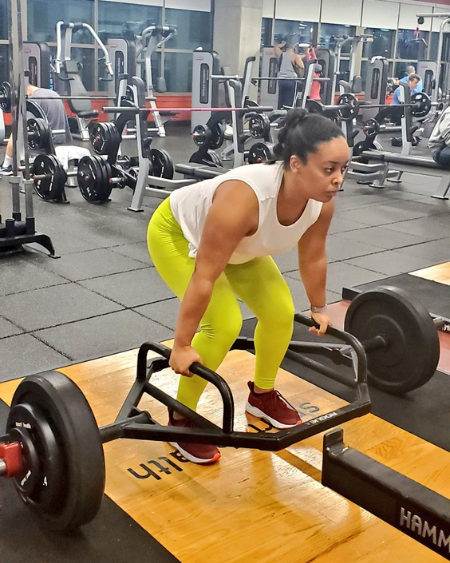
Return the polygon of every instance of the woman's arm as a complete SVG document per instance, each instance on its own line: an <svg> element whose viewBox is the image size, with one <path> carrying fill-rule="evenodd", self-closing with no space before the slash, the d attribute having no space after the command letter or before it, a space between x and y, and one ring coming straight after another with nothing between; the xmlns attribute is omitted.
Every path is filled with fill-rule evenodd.
<svg viewBox="0 0 450 563"><path fill-rule="evenodd" d="M326 285L327 271L326 238L333 214L334 210L334 199L323 205L321 213L318 219L306 232L299 241L298 246L298 254L300 274L308 297L311 305L315 307L322 307L326 305ZM319 334L324 334L329 323L328 317L322 313L318 313L314 315L314 320L320 324Z"/></svg>
<svg viewBox="0 0 450 563"><path fill-rule="evenodd" d="M215 282L224 270L239 242L246 236L253 234L258 229L259 213L258 200L253 190L246 183L239 181L227 181L217 188L212 205L207 216L197 254L194 271L182 301L175 332L175 339L170 364L176 372L185 375L190 375L189 368L193 361L201 361L197 353L191 347L192 340L211 298Z"/></svg>
<svg viewBox="0 0 450 563"><path fill-rule="evenodd" d="M274 52L276 57L279 58L281 55L285 46L285 43L282 43L274 45Z"/></svg>

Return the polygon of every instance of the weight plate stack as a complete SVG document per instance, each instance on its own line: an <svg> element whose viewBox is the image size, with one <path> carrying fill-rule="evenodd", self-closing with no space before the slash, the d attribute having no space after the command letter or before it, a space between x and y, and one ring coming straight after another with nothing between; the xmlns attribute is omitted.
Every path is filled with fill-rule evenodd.
<svg viewBox="0 0 450 563"><path fill-rule="evenodd" d="M200 124L195 127L191 135L196 146L200 147L207 146L209 147L211 142L212 133L208 125L202 125Z"/></svg>
<svg viewBox="0 0 450 563"><path fill-rule="evenodd" d="M0 109L5 113L11 113L11 85L7 82L3 82L0 88Z"/></svg>
<svg viewBox="0 0 450 563"><path fill-rule="evenodd" d="M189 162L191 162L199 164L203 164L207 166L221 167L223 164L219 156L215 151L210 149L206 151L202 148L200 149L191 156Z"/></svg>
<svg viewBox="0 0 450 563"><path fill-rule="evenodd" d="M411 95L411 103L412 105L411 112L414 117L421 118L426 116L431 110L432 104L430 97L424 92L417 92Z"/></svg>
<svg viewBox="0 0 450 563"><path fill-rule="evenodd" d="M110 122L92 122L89 126L89 138L94 152L98 155L109 155L115 152L120 144L120 135L114 123Z"/></svg>
<svg viewBox="0 0 450 563"><path fill-rule="evenodd" d="M27 131L28 145L31 150L45 149L49 147L50 135L51 135L49 126L45 120L41 118L31 118L27 120Z"/></svg>
<svg viewBox="0 0 450 563"><path fill-rule="evenodd" d="M380 127L380 125L378 121L374 119L368 119L363 125L362 130L367 139L371 139L375 138L379 133Z"/></svg>
<svg viewBox="0 0 450 563"><path fill-rule="evenodd" d="M210 129L211 133L210 142L210 147L212 150L216 150L221 147L224 141L225 132L226 128L226 123L222 121L217 123Z"/></svg>
<svg viewBox="0 0 450 563"><path fill-rule="evenodd" d="M82 195L85 200L91 203L97 203L107 201L113 187L109 181L112 178L105 172L106 168L104 165L105 160L99 156L91 155L80 158L78 166L78 170L77 174L78 184Z"/></svg>
<svg viewBox="0 0 450 563"><path fill-rule="evenodd" d="M168 152L164 150L160 149L152 148L150 151L150 162L152 171L152 175L160 178L169 179L173 179L174 173L174 169L173 162Z"/></svg>
<svg viewBox="0 0 450 563"><path fill-rule="evenodd" d="M270 121L267 115L258 113L257 112L248 114L248 124L249 132L252 137L256 139L264 139L270 132Z"/></svg>
<svg viewBox="0 0 450 563"><path fill-rule="evenodd" d="M252 145L249 149L247 159L249 164L253 164L265 162L275 160L274 147L273 143L263 142L259 142Z"/></svg>
<svg viewBox="0 0 450 563"><path fill-rule="evenodd" d="M62 165L54 155L38 154L34 160L30 170L32 175L45 175L47 178L34 179L34 188L37 195L44 200L59 200L64 192L64 187L67 180L67 175Z"/></svg>

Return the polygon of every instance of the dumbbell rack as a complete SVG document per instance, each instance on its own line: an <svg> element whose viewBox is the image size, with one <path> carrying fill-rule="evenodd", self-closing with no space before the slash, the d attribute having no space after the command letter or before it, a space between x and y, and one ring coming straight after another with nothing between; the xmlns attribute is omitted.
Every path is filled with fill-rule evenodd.
<svg viewBox="0 0 450 563"><path fill-rule="evenodd" d="M20 178L14 175L10 180L12 191L12 218L8 219L3 223L0 215L0 256L17 252L21 250L24 244L36 243L42 246L49 251L50 256L57 258L51 239L48 235L36 232L35 227L35 220L33 208L32 192L33 180L23 180L25 191L25 219L22 220L20 201Z"/></svg>

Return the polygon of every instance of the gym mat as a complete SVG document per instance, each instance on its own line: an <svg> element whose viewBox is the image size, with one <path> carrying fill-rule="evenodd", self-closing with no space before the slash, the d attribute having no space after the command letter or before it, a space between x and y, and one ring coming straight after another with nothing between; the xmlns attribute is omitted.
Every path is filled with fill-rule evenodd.
<svg viewBox="0 0 450 563"><path fill-rule="evenodd" d="M446 284L414 275L410 274L402 274L371 282L358 285L353 288L344 288L342 294L343 298L350 298L349 293L356 291L357 292L365 291L383 285L389 285L403 289L409 293L411 297L421 302L431 314L450 318L450 287Z"/></svg>
<svg viewBox="0 0 450 563"><path fill-rule="evenodd" d="M12 485L4 479L0 479L0 520L2 532L0 540L0 560L6 563L22 563L26 561L37 563L104 563L108 562L121 563L152 561L160 563L178 563L178 560L119 507L105 495L97 518L92 521L89 526L83 527L79 533L68 535L56 534L44 530L30 511L26 509ZM9 409L4 402L0 399L0 430L4 430Z"/></svg>
<svg viewBox="0 0 450 563"><path fill-rule="evenodd" d="M104 445L107 469L106 494L183 563L225 563L245 561L299 563L315 560L330 563L342 558L353 560L357 553L358 562L401 561L407 552L409 563L437 563L441 557L319 483L322 455L322 435L318 434L279 452L267 452L245 449L224 448L219 464L203 467L184 462L165 442L126 440L115 440ZM450 496L450 483L447 478L450 454L372 415L343 424L346 443L445 496ZM92 407L98 423L102 425L114 419L135 378L136 350L65 368L61 370L79 384ZM242 430L257 427L259 432L271 431L268 426L243 413L248 391L246 382L254 370L255 357L244 351L232 351L222 364L220 372L231 387L236 405L235 428ZM305 420L330 412L343 404L342 400L280 369L277 387L300 410ZM211 385L206 388L198 410L217 424L223 419L219 393ZM152 375L152 383L174 396L178 380L169 370ZM159 403L146 396L140 407L150 411L156 420L166 424L168 411ZM9 405L16 382L0 384L0 395ZM102 561L117 561L116 557L106 558Z"/></svg>
<svg viewBox="0 0 450 563"><path fill-rule="evenodd" d="M370 392L372 403L372 413L377 416L429 442L450 452L450 434L448 430L450 426L450 376L437 370L433 377L423 386L402 396L392 395L371 387ZM286 357L282 364L283 368L300 377L345 400L350 400L350 393L348 388L299 364ZM312 341L318 338L309 333L306 327L295 323L293 339L303 341ZM245 320L241 332L243 336L253 337L256 319ZM336 367L331 359L323 357L324 364ZM342 366L342 370L347 369Z"/></svg>

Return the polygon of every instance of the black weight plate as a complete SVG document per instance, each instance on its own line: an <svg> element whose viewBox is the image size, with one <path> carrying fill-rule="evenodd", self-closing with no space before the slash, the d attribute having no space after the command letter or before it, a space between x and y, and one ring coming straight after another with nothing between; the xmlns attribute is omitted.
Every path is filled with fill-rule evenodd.
<svg viewBox="0 0 450 563"><path fill-rule="evenodd" d="M81 193L84 199L90 203L99 201L98 196L99 190L100 192L103 181L103 175L102 170L98 164L95 156L83 156L78 163L77 175L78 185Z"/></svg>
<svg viewBox="0 0 450 563"><path fill-rule="evenodd" d="M112 149L108 155L108 156L112 153L116 153L118 150L122 139L120 134L115 123L111 122L109 122L111 127Z"/></svg>
<svg viewBox="0 0 450 563"><path fill-rule="evenodd" d="M350 93L346 93L340 95L337 101L337 105L338 107L336 113L338 118L342 121L350 121L357 118L359 110L359 103L357 97Z"/></svg>
<svg viewBox="0 0 450 563"><path fill-rule="evenodd" d="M21 442L25 460L25 469L23 475L14 478L15 486L22 498L26 503L30 502L39 506L39 510L52 510L58 508L61 483L65 478L65 469L60 448L52 428L37 405L18 403L10 410L7 422L7 430L11 440ZM38 457L34 461L33 456Z"/></svg>
<svg viewBox="0 0 450 563"><path fill-rule="evenodd" d="M202 125L200 124L195 127L191 135L195 143L198 147L207 146L209 147L210 145L212 134L210 128L206 125Z"/></svg>
<svg viewBox="0 0 450 563"><path fill-rule="evenodd" d="M246 117L249 117L248 126L251 137L258 139L264 139L270 131L270 122L268 116L264 114L255 113L251 113Z"/></svg>
<svg viewBox="0 0 450 563"><path fill-rule="evenodd" d="M112 190L112 184L110 181L112 177L112 171L111 166L108 161L98 156L98 163L102 170L102 175L103 181L99 187L98 196L98 201L108 201Z"/></svg>
<svg viewBox="0 0 450 563"><path fill-rule="evenodd" d="M67 179L67 175L61 164L54 155L39 154L36 157L31 167L31 175L46 175L47 177L43 179L38 179L34 180L34 187L37 195L43 199L59 199L63 192L65 183Z"/></svg>
<svg viewBox="0 0 450 563"><path fill-rule="evenodd" d="M381 286L375 289L359 294L351 303L345 319L345 330L363 342L380 334L389 342L387 347L367 353L368 367L368 379L375 386L389 393L402 394L424 385L434 374L439 360L440 348L438 334L430 315L423 305L417 301L412 302L405 291L389 286Z"/></svg>
<svg viewBox="0 0 450 563"><path fill-rule="evenodd" d="M380 125L378 121L374 119L368 119L363 125L362 130L367 139L371 139L375 138L379 133L380 129Z"/></svg>
<svg viewBox="0 0 450 563"><path fill-rule="evenodd" d="M58 372L47 372L25 378L18 387L14 395L11 407L22 404L29 405L42 415L53 433L63 465L63 476L58 485L58 506L42 506L38 499L28 499L28 505L37 512L48 528L59 531L67 531L75 529L91 521L99 510L104 490L105 476L104 457L100 433L90 406L80 389L69 378Z"/></svg>
<svg viewBox="0 0 450 563"><path fill-rule="evenodd" d="M3 82L0 88L0 108L3 112L7 113L11 113L11 85L7 82Z"/></svg>
<svg viewBox="0 0 450 563"><path fill-rule="evenodd" d="M89 138L93 151L98 155L107 155L111 150L112 144L110 124L107 122L91 122L89 129Z"/></svg>
<svg viewBox="0 0 450 563"><path fill-rule="evenodd" d="M154 148L150 150L150 160L152 167L153 174L151 175L158 177L166 179L173 179L174 173L174 169L173 162L168 152L164 150Z"/></svg>
<svg viewBox="0 0 450 563"><path fill-rule="evenodd" d="M411 102L412 106L411 111L412 115L419 118L424 117L431 111L432 103L430 97L424 92L417 92L411 95Z"/></svg>
<svg viewBox="0 0 450 563"><path fill-rule="evenodd" d="M215 150L221 147L224 141L226 125L224 122L219 122L211 128L210 148Z"/></svg>
<svg viewBox="0 0 450 563"><path fill-rule="evenodd" d="M275 159L274 149L274 145L272 143L264 142L260 142L252 145L249 150L247 159L249 164L254 164L269 161Z"/></svg>
<svg viewBox="0 0 450 563"><path fill-rule="evenodd" d="M31 150L43 149L48 148L50 139L50 131L49 127L47 123L44 119L40 118L31 118L27 120L27 129L28 145Z"/></svg>
<svg viewBox="0 0 450 563"><path fill-rule="evenodd" d="M215 167L220 166L223 164L220 158L216 152L212 150L206 150L203 148L201 148L191 156L189 162L197 163L198 164L202 164Z"/></svg>

